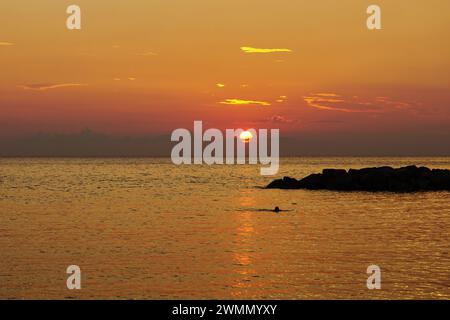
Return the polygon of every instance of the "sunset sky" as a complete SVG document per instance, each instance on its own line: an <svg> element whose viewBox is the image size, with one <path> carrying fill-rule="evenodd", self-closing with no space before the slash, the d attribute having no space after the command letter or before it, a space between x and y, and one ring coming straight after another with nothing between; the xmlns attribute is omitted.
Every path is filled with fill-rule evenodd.
<svg viewBox="0 0 450 320"><path fill-rule="evenodd" d="M378 137L381 142L397 137L399 144L417 142L418 154L432 145L446 145L450 134L450 2L439 0L420 1L416 0L376 1L352 0L270 0L199 0L59 1L49 0L31 1L0 1L0 138L7 139L33 135L39 132L72 134L88 128L96 132L117 136L162 135L181 127L192 128L193 120L203 120L204 127L229 128L279 128L282 136L313 140L319 137L341 137L348 145L350 137ZM366 9L371 4L378 4L382 10L382 30L369 31L366 26ZM82 30L66 29L66 8L71 4L80 5L82 12Z"/></svg>

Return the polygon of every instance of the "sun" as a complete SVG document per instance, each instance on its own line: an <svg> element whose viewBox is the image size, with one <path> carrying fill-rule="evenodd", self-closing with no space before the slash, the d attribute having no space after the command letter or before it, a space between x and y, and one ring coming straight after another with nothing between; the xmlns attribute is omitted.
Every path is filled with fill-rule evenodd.
<svg viewBox="0 0 450 320"><path fill-rule="evenodd" d="M240 138L244 143L248 143L253 137L252 133L249 131L244 131L240 134Z"/></svg>

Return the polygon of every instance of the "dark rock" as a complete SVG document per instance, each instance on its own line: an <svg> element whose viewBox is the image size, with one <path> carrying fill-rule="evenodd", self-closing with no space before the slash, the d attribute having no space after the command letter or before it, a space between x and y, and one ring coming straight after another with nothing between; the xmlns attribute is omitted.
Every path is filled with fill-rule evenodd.
<svg viewBox="0 0 450 320"><path fill-rule="evenodd" d="M433 169L430 175L430 187L434 190L450 190L450 170L434 169Z"/></svg>
<svg viewBox="0 0 450 320"><path fill-rule="evenodd" d="M323 188L331 190L350 190L352 185L353 181L352 177L348 174L346 170L342 169L324 169L321 176L316 177L323 180Z"/></svg>
<svg viewBox="0 0 450 320"><path fill-rule="evenodd" d="M282 189L305 189L316 190L320 189L346 191L380 191L403 192L450 190L450 170L444 169L431 169L424 167L409 166L396 169L389 167L366 168L360 169L350 169L348 172L343 169L324 169L321 174L312 174L300 180L287 177L272 182L266 187L271 189L275 188Z"/></svg>
<svg viewBox="0 0 450 320"><path fill-rule="evenodd" d="M341 176L346 174L348 172L344 169L323 169L322 174L325 176Z"/></svg>
<svg viewBox="0 0 450 320"><path fill-rule="evenodd" d="M299 181L295 179L289 177L285 177L282 179L280 179L272 181L266 188L271 189L299 189Z"/></svg>
<svg viewBox="0 0 450 320"><path fill-rule="evenodd" d="M321 174L311 174L305 178L299 181L298 180L298 185L300 188L311 189L320 189L324 188L324 182L322 178L321 179Z"/></svg>

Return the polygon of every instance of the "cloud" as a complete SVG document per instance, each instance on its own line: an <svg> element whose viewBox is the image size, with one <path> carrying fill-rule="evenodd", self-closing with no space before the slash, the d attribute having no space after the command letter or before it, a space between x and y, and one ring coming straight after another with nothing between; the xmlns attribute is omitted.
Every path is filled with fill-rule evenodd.
<svg viewBox="0 0 450 320"><path fill-rule="evenodd" d="M72 87L85 86L88 84L72 83L63 83L59 84L38 84L22 85L18 86L26 90L44 91L47 90L61 88L68 87Z"/></svg>
<svg viewBox="0 0 450 320"><path fill-rule="evenodd" d="M339 97L339 95L334 93L318 93L316 94L315 95L315 96L326 97Z"/></svg>
<svg viewBox="0 0 450 320"><path fill-rule="evenodd" d="M16 44L9 42L1 42L0 40L0 46L12 46Z"/></svg>
<svg viewBox="0 0 450 320"><path fill-rule="evenodd" d="M241 47L240 49L245 53L288 53L292 52L292 50L284 48L263 48L245 47Z"/></svg>
<svg viewBox="0 0 450 320"><path fill-rule="evenodd" d="M134 81L138 79L135 77L128 77L124 79L127 79L125 80ZM112 79L115 81L121 81L122 79L123 78L116 77Z"/></svg>
<svg viewBox="0 0 450 320"><path fill-rule="evenodd" d="M224 101L219 102L222 104L231 105L255 105L268 106L272 105L268 102L262 101L249 100L235 99L227 99Z"/></svg>
<svg viewBox="0 0 450 320"><path fill-rule="evenodd" d="M287 96L283 95L281 95L276 101L276 102L281 103L285 102L287 100Z"/></svg>
<svg viewBox="0 0 450 320"><path fill-rule="evenodd" d="M320 93L318 94L313 94L309 96L304 96L303 98L306 103L311 107L318 109L324 110L328 110L346 112L352 112L352 110L347 108L339 105L345 103L345 100L341 99L338 95L334 94L326 94ZM356 112L358 111L353 111Z"/></svg>
<svg viewBox="0 0 450 320"><path fill-rule="evenodd" d="M377 102L385 105L390 106L395 109L400 109L398 110L404 109L408 109L411 107L411 103L393 100L391 98L387 97L377 97L376 100Z"/></svg>
<svg viewBox="0 0 450 320"><path fill-rule="evenodd" d="M318 93L302 97L308 106L318 109L332 111L352 113L381 113L390 111L410 109L414 107L413 103L395 100L388 97L377 97L374 99L366 99L364 100L358 96L346 97L333 93Z"/></svg>
<svg viewBox="0 0 450 320"><path fill-rule="evenodd" d="M275 115L266 120L268 120L270 122L280 124L285 124L294 123L298 121L294 119L290 119L280 115Z"/></svg>
<svg viewBox="0 0 450 320"><path fill-rule="evenodd" d="M224 88L225 86L225 84L219 83L218 84L217 82L216 87L220 88Z"/></svg>

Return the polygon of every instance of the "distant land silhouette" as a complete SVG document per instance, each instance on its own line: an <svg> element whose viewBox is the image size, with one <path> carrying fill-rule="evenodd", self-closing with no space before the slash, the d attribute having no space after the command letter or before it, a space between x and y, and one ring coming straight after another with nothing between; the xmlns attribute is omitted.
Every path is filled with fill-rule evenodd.
<svg viewBox="0 0 450 320"><path fill-rule="evenodd" d="M144 156L170 156L171 145L167 142L170 142L170 136L140 136L136 137L126 136L116 136L103 134L94 132L89 129L86 129L81 132L73 134L62 134L40 133L26 137L11 139L0 139L0 156L21 156L42 157L46 156L53 157L126 157L131 156L135 157Z"/></svg>
<svg viewBox="0 0 450 320"><path fill-rule="evenodd" d="M0 157L170 157L172 147L175 143L170 141L170 134L148 135L115 135L99 133L87 128L77 133L38 133L26 136L16 137L0 137ZM289 136L281 132L280 143L280 156L450 156L450 132L448 135L400 134L393 135L382 133L376 135L332 134L327 133Z"/></svg>

